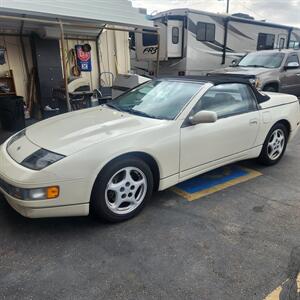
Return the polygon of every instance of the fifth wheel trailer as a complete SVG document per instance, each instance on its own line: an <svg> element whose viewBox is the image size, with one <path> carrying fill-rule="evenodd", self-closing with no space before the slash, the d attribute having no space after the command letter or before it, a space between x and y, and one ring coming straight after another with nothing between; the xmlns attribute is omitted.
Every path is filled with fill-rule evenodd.
<svg viewBox="0 0 300 300"><path fill-rule="evenodd" d="M160 37L160 47L159 51L160 69L160 74L165 75L203 75L212 70L227 66L231 64L232 60L241 58L247 53L252 51L282 48L299 48L300 40L300 29L283 25L234 16L217 14L189 9L174 9L151 16L155 26L159 27ZM149 33L145 34L136 33L134 37L134 47L132 47L131 58L132 70L139 74L150 75L154 73L157 58L158 44L157 36Z"/></svg>

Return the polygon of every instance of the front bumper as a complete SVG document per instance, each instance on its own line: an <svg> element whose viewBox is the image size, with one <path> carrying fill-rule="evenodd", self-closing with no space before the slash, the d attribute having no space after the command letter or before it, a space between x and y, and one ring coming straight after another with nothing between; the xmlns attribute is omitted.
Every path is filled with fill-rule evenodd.
<svg viewBox="0 0 300 300"><path fill-rule="evenodd" d="M87 216L89 213L89 203L83 204L76 204L72 205L49 207L42 206L38 207L32 207L30 201L25 201L19 200L10 196L4 192L5 197L10 206L20 214L25 217L30 218L41 218L62 217ZM43 204L47 205L46 203Z"/></svg>
<svg viewBox="0 0 300 300"><path fill-rule="evenodd" d="M56 217L81 216L85 216L89 214L89 197L90 193L87 189L87 184L83 179L65 180L46 170L38 171L29 170L20 165L11 158L6 151L6 144L3 144L0 148L0 177L2 184L2 188L0 185L0 191L5 197L7 201L17 212L26 217L33 218ZM58 185L60 188L60 193L59 198L43 200L21 200L10 195L3 187L3 182L9 185L20 188L29 189Z"/></svg>

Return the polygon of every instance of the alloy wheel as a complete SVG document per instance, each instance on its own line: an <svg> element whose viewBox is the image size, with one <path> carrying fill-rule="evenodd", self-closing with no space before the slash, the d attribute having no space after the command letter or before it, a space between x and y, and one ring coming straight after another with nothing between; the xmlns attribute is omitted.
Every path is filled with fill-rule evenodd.
<svg viewBox="0 0 300 300"><path fill-rule="evenodd" d="M285 146L285 136L283 130L280 129L276 129L272 134L268 142L267 151L268 156L271 160L275 160L279 158L283 151Z"/></svg>
<svg viewBox="0 0 300 300"><path fill-rule="evenodd" d="M123 214L127 214L135 210L143 201L146 195L147 191L147 180L145 175L139 168L133 167L127 167L118 171L112 176L107 185L105 192L105 200L108 207L113 213L121 215Z"/></svg>

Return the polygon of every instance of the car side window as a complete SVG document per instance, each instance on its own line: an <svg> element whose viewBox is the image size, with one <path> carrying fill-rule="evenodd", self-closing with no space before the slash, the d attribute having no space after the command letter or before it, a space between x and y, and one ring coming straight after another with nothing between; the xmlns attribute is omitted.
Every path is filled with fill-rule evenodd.
<svg viewBox="0 0 300 300"><path fill-rule="evenodd" d="M222 84L214 86L207 91L201 98L195 106L192 112L194 114L202 110L211 111L217 112L218 118L223 118L239 114L241 114L257 110L256 100L253 92L249 86L245 84L233 83L235 84Z"/></svg>

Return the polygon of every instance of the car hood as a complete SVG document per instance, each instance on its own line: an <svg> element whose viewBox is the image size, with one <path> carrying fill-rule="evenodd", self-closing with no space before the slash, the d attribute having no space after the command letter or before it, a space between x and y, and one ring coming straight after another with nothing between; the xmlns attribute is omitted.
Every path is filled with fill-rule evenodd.
<svg viewBox="0 0 300 300"><path fill-rule="evenodd" d="M117 111L109 108L99 107L68 113L42 121L31 126L26 129L26 136L31 142L40 147L51 151L65 155L70 155L96 143L137 132L150 127L158 126L167 121L148 118L133 115Z"/></svg>
<svg viewBox="0 0 300 300"><path fill-rule="evenodd" d="M213 74L231 74L236 75L253 76L257 76L265 73L270 71L271 70L267 68L263 68L245 67L227 67L229 68L225 68L217 70L213 72L210 73Z"/></svg>

